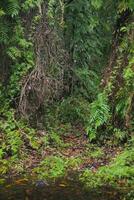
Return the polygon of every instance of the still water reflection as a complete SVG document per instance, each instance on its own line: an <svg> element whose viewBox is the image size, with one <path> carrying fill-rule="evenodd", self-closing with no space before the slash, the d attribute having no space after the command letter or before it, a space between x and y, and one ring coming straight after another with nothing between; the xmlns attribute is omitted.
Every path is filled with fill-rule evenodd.
<svg viewBox="0 0 134 200"><path fill-rule="evenodd" d="M46 182L39 180L35 180L23 178L19 178L12 180L8 179L4 185L0 187L0 200L134 200L133 191L129 192L119 191L114 190L111 188L105 188L96 190L92 190L88 191L84 189L83 188L76 180L70 179L57 181L56 183L47 184Z"/></svg>

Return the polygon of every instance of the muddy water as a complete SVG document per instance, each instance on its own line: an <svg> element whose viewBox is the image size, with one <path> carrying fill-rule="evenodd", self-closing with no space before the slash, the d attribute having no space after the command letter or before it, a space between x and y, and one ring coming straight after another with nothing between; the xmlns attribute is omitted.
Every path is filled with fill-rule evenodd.
<svg viewBox="0 0 134 200"><path fill-rule="evenodd" d="M44 181L40 180L30 179L20 177L18 178L12 179L8 179L4 184L0 186L0 200L126 200L134 200L134 198L130 196L129 198L129 193L125 191L125 192L120 190L116 191L115 189L109 188L103 188L95 190L94 189L86 190L80 184L80 183L72 178L57 181L57 182L49 184ZM128 197L123 197L125 195Z"/></svg>

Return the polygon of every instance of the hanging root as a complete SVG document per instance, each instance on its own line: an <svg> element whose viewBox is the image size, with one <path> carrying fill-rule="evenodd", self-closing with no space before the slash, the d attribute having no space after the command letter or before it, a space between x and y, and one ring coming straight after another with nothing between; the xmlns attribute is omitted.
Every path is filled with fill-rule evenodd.
<svg viewBox="0 0 134 200"><path fill-rule="evenodd" d="M23 82L23 86L21 92L19 104L19 110L25 117L29 117L29 115L34 113L38 110L40 106L46 104L44 103L49 103L53 102L54 99L57 99L61 97L63 93L64 87L64 77L65 69L67 69L68 63L68 57L67 53L64 48L64 44L62 40L60 38L56 30L53 30L53 28L49 26L48 21L45 10L45 7L44 9L39 24L36 26L35 31L33 34L33 38L35 51L36 66L33 70L26 78Z"/></svg>

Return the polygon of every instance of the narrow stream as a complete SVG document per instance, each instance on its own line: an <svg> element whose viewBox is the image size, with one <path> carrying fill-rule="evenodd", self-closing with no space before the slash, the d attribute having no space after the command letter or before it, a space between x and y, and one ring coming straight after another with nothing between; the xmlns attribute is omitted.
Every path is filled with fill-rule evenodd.
<svg viewBox="0 0 134 200"><path fill-rule="evenodd" d="M4 184L0 186L0 200L134 200L134 196L131 196L131 193L126 192L117 190L117 191L111 188L105 188L96 190L92 189L87 191L81 186L79 182L75 180L70 178L66 180L61 180L54 183L49 184L45 182L40 180L21 178L17 178L13 179L8 179ZM125 195L127 196L125 199Z"/></svg>

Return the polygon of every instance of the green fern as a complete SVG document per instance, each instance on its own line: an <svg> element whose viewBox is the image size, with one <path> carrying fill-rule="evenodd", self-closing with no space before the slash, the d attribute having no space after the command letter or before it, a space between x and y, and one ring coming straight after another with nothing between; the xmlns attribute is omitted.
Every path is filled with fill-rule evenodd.
<svg viewBox="0 0 134 200"><path fill-rule="evenodd" d="M19 13L20 8L19 1L17 0L8 0L7 9L7 14L11 16L12 17L14 17L18 15Z"/></svg>
<svg viewBox="0 0 134 200"><path fill-rule="evenodd" d="M123 0L119 2L119 9L118 9L121 14L122 12L128 10L126 9L130 9L132 12L134 9L134 1L133 0L129 0L125 1L127 0Z"/></svg>
<svg viewBox="0 0 134 200"><path fill-rule="evenodd" d="M4 14L5 16L5 14L4 10L0 8L0 16L1 18Z"/></svg>
<svg viewBox="0 0 134 200"><path fill-rule="evenodd" d="M6 43L8 40L9 39L8 34L9 29L7 25L6 23L5 25L5 21L4 23L1 19L0 22L0 43Z"/></svg>
<svg viewBox="0 0 134 200"><path fill-rule="evenodd" d="M80 84L80 88L78 89L77 87L78 92L80 89L80 93L88 99L94 99L94 98L96 95L98 91L98 86L100 81L98 76L96 72L92 70L90 70L87 68L79 68L74 71L76 76L78 79L80 83L78 84Z"/></svg>
<svg viewBox="0 0 134 200"><path fill-rule="evenodd" d="M23 11L27 11L36 7L40 5L43 1L44 0L24 0L26 1L22 4L22 8L25 10Z"/></svg>
<svg viewBox="0 0 134 200"><path fill-rule="evenodd" d="M101 0L91 0L91 4L95 7L93 8L99 9L102 5L103 1Z"/></svg>
<svg viewBox="0 0 134 200"><path fill-rule="evenodd" d="M87 129L87 133L89 137L90 141L91 141L96 138L97 134L97 129L103 125L109 120L110 116L110 108L108 104L108 100L107 96L104 92L99 94L97 100L96 100L91 104L90 111L90 117Z"/></svg>
<svg viewBox="0 0 134 200"><path fill-rule="evenodd" d="M0 43L7 43L9 40L9 34L11 34L12 20L9 18L13 18L19 14L20 7L19 5L19 1L17 0L9 0L5 3L6 2L0 2ZM11 38L11 35L10 36Z"/></svg>

